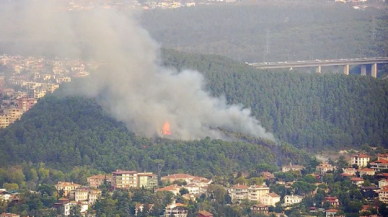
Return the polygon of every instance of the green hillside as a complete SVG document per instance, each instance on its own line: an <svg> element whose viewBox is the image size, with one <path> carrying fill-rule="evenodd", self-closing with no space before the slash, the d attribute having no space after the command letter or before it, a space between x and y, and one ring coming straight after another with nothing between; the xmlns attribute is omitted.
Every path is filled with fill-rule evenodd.
<svg viewBox="0 0 388 217"><path fill-rule="evenodd" d="M359 146L366 143L375 146L383 146L388 147L388 82L364 76L335 74L313 74L299 73L294 71L288 72L259 71L247 65L216 56L197 55L168 51L166 55L166 64L178 68L193 68L203 72L208 79L208 86L214 95L225 95L229 103L240 103L251 108L253 113L262 123L265 128L274 133L277 138L299 147L318 150L330 148L339 149L337 148Z"/></svg>
<svg viewBox="0 0 388 217"><path fill-rule="evenodd" d="M209 176L214 175L226 175L232 172L253 170L260 164L266 164L273 168L277 164L287 163L291 161L303 163L307 158L290 146L277 146L260 141L255 143L237 142L230 142L206 139L197 141L175 141L159 138L154 140L137 136L127 130L124 125L115 121L104 113L94 100L77 97L64 97L48 96L41 100L17 122L0 132L0 151L2 155L0 165L14 164L24 162L30 162L34 163L43 162L52 167L63 170L69 170L75 166L84 165L90 165L95 168L108 172L114 171L118 168L138 170L156 171L157 165L161 163L164 171L173 172L187 172Z"/></svg>
<svg viewBox="0 0 388 217"><path fill-rule="evenodd" d="M63 97L58 90L56 96L47 96L41 100L18 121L0 132L0 152L3 156L0 160L1 166L25 162L39 163L43 162L52 167L63 170L69 170L75 166L89 165L97 169L109 172L118 168L156 171L157 165L162 163L164 172L189 172L194 174L211 175L227 174L237 171L251 171L263 166L272 167L290 162L305 163L309 160L303 149L311 150L334 149L359 146L365 143L375 146L388 146L388 82L376 79L352 75L347 76L335 74L305 74L294 72L271 72L259 71L249 66L217 56L188 54L172 51L163 51L165 65L180 69L185 68L197 69L203 72L208 80L208 88L215 95L225 95L229 103L240 103L252 108L253 113L262 123L265 128L274 133L282 145L275 145L265 141L257 140L241 135L236 135L241 141L226 141L206 139L194 141L174 141L164 138L144 138L127 131L124 124L117 122L104 112L94 100L80 97ZM294 145L297 149L288 144Z"/></svg>

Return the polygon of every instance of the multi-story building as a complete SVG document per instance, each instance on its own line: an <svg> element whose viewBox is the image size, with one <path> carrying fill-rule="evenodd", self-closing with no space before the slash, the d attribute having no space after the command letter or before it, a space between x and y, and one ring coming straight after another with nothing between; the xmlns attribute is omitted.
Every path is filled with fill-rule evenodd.
<svg viewBox="0 0 388 217"><path fill-rule="evenodd" d="M241 202L243 200L248 199L248 186L244 185L237 184L237 185L232 186L230 189L230 195L233 202Z"/></svg>
<svg viewBox="0 0 388 217"><path fill-rule="evenodd" d="M22 109L23 112L25 112L32 108L37 102L37 99L31 98L20 98L16 100L15 99L18 108L21 109Z"/></svg>
<svg viewBox="0 0 388 217"><path fill-rule="evenodd" d="M0 115L0 129L3 128L5 128L10 124L9 117L8 115Z"/></svg>
<svg viewBox="0 0 388 217"><path fill-rule="evenodd" d="M260 204L256 205L253 205L251 208L251 212L254 213L258 213L266 215L270 214L269 213L269 209L268 205Z"/></svg>
<svg viewBox="0 0 388 217"><path fill-rule="evenodd" d="M338 207L340 205L339 200L337 197L325 197L323 203L322 201L322 205L326 202L330 204L330 205L334 207Z"/></svg>
<svg viewBox="0 0 388 217"><path fill-rule="evenodd" d="M150 173L144 172L146 173L139 173L137 174L138 180L138 187L143 188L141 187L152 189L157 187L158 185L158 180L157 175L153 174L154 173Z"/></svg>
<svg viewBox="0 0 388 217"><path fill-rule="evenodd" d="M388 186L388 180L386 179L382 179L378 181L378 187L381 189L385 187L386 186Z"/></svg>
<svg viewBox="0 0 388 217"><path fill-rule="evenodd" d="M363 175L374 176L375 174L375 170L370 168L363 168L358 170L360 176L362 177Z"/></svg>
<svg viewBox="0 0 388 217"><path fill-rule="evenodd" d="M56 188L58 192L61 191L63 191L63 196L67 197L72 191L74 192L75 190L81 186L81 185L73 183L74 182L57 182L59 183L55 185L55 189Z"/></svg>
<svg viewBox="0 0 388 217"><path fill-rule="evenodd" d="M294 204L300 203L303 199L303 197L298 195L286 195L284 199L284 203L285 201L284 205L288 206Z"/></svg>
<svg viewBox="0 0 388 217"><path fill-rule="evenodd" d="M174 200L172 204L168 204L165 209L165 212L163 216L168 217L187 217L188 213L188 209L186 208L184 204L177 203L176 204Z"/></svg>
<svg viewBox="0 0 388 217"><path fill-rule="evenodd" d="M111 181L111 177L110 175L106 175L98 174L100 175L95 175L87 178L88 185L93 188L97 188L101 186L105 181L110 183Z"/></svg>
<svg viewBox="0 0 388 217"><path fill-rule="evenodd" d="M81 201L86 201L88 200L89 190L90 189L84 188L77 188L75 191L75 200L76 202Z"/></svg>
<svg viewBox="0 0 388 217"><path fill-rule="evenodd" d="M269 193L267 194L262 197L260 202L265 205L272 206L276 206L276 203L280 202L281 197L275 193Z"/></svg>
<svg viewBox="0 0 388 217"><path fill-rule="evenodd" d="M388 153L382 153L384 154L379 153L377 154L378 160L387 160L388 162Z"/></svg>
<svg viewBox="0 0 388 217"><path fill-rule="evenodd" d="M170 175L162 177L161 178L162 181L167 181L171 183L178 180L182 180L187 182L188 183L189 183L195 178L197 177L191 175L185 174L173 174L171 175Z"/></svg>
<svg viewBox="0 0 388 217"><path fill-rule="evenodd" d="M317 167L316 165L316 170L318 174L324 175L325 174L329 171L334 171L335 167L327 162L324 162L320 163Z"/></svg>
<svg viewBox="0 0 388 217"><path fill-rule="evenodd" d="M7 108L3 110L5 115L7 115L9 119L9 123L12 123L19 119L20 119L23 114L23 110L15 107L10 107L8 108Z"/></svg>
<svg viewBox="0 0 388 217"><path fill-rule="evenodd" d="M137 182L138 181L137 176L137 172L135 171L129 171L117 170L114 172L112 172L112 186L114 189L118 189L122 188L126 189L130 188L134 188L138 187Z"/></svg>
<svg viewBox="0 0 388 217"><path fill-rule="evenodd" d="M248 200L253 201L260 201L263 196L269 193L269 187L265 184L261 185L251 185L248 189Z"/></svg>
<svg viewBox="0 0 388 217"><path fill-rule="evenodd" d="M366 167L368 163L370 160L370 156L363 154L358 154L351 156L350 164L353 165L355 164L356 165L360 167Z"/></svg>
<svg viewBox="0 0 388 217"><path fill-rule="evenodd" d="M97 189L92 189L89 191L88 200L89 204L92 204L90 205L94 204L101 195L102 193L102 191Z"/></svg>
<svg viewBox="0 0 388 217"><path fill-rule="evenodd" d="M379 194L379 200L384 203L388 203L388 188L386 187L384 187L384 188L380 190L378 194Z"/></svg>
<svg viewBox="0 0 388 217"><path fill-rule="evenodd" d="M380 159L376 161L370 163L371 169L375 170L376 171L384 170L388 169L388 160L382 159Z"/></svg>

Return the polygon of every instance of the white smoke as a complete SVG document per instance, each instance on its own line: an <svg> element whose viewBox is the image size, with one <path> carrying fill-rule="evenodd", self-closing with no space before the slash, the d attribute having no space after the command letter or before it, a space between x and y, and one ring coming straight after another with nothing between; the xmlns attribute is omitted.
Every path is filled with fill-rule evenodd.
<svg viewBox="0 0 388 217"><path fill-rule="evenodd" d="M205 83L204 78L199 72L190 70L178 71L164 67L160 63L159 53L160 49L158 45L140 25L133 16L113 9L108 9L97 8L90 11L72 12L64 10L65 6L55 1L32 0L15 3L7 3L0 11L0 35L4 41L14 41L17 49L33 49L38 54L54 54L58 56L85 57L103 61L105 66L91 76L91 82L85 83L78 93L91 97L99 97L101 106L118 120L126 123L128 129L142 135L149 136L160 135L163 124L169 120L172 133L170 138L187 140L207 137L222 138L223 134L219 129L224 129L270 140L274 140L274 136L266 131L252 115L250 110L240 105L228 105L225 99L212 97L205 89Z"/></svg>

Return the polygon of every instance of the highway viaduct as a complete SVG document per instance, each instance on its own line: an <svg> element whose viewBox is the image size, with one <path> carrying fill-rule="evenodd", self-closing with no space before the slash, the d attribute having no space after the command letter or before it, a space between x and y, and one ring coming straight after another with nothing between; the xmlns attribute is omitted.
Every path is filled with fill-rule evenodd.
<svg viewBox="0 0 388 217"><path fill-rule="evenodd" d="M363 58L341 59L333 59L317 60L319 59L313 60L298 61L276 62L251 63L245 63L252 66L253 66L259 69L274 69L289 68L291 71L293 68L316 67L317 73L321 73L321 68L325 66L343 66L343 73L349 76L349 65L361 65L361 75L367 75L367 65L371 65L371 76L375 78L377 77L377 64L388 64L388 57L375 57L373 58Z"/></svg>

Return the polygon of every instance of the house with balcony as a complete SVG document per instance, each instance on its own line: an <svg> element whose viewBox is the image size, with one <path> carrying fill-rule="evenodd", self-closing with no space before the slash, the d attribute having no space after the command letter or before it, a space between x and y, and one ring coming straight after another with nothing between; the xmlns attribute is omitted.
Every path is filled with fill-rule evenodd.
<svg viewBox="0 0 388 217"><path fill-rule="evenodd" d="M370 160L370 156L369 156L365 154L359 153L361 154L356 154L351 156L350 164L353 165L357 165L359 167L366 167L368 163Z"/></svg>
<svg viewBox="0 0 388 217"><path fill-rule="evenodd" d="M375 161L370 163L371 169L375 170L376 171L384 170L388 169L388 160L382 159Z"/></svg>

